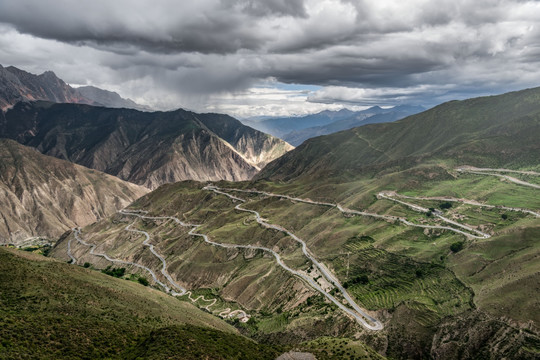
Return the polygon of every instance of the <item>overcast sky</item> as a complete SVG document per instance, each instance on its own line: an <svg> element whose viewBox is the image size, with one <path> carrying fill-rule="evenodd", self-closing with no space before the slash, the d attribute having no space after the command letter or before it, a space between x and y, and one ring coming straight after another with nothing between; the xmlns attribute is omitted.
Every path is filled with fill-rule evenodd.
<svg viewBox="0 0 540 360"><path fill-rule="evenodd" d="M93 85L118 92L123 96L159 109L186 108L199 111L219 111L238 116L303 114L328 108L361 107L375 105L417 104L430 106L449 100L540 86L540 2L513 0L259 0L196 0L190 1L144 0L0 0L0 65L12 65L34 73L52 70L68 83L75 85Z"/></svg>

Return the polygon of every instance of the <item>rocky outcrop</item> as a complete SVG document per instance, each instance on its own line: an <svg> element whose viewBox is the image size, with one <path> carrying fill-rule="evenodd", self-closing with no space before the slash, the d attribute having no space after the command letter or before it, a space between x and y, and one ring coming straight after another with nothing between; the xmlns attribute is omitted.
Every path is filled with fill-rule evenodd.
<svg viewBox="0 0 540 360"><path fill-rule="evenodd" d="M263 167L271 161L279 157L295 147L280 139L244 125L239 121L227 115L213 114L199 114L198 117L203 124L211 131L215 133L231 145L238 153L242 155L247 162L259 169Z"/></svg>
<svg viewBox="0 0 540 360"><path fill-rule="evenodd" d="M87 225L112 214L149 191L140 186L126 182L112 176L42 154L35 150L8 139L0 139L0 244L11 243L17 244L29 238L35 237L56 238L71 227Z"/></svg>

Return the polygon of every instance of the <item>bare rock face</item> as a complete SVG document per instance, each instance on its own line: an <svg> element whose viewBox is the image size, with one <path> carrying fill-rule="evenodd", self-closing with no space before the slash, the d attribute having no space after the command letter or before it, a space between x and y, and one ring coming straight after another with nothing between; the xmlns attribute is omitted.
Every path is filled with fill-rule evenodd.
<svg viewBox="0 0 540 360"><path fill-rule="evenodd" d="M107 107L116 108L128 108L135 109L143 111L150 111L152 110L149 106L140 105L136 103L130 99L125 99L121 97L118 93L101 89L93 86L84 86L76 88L76 89L81 95L97 104Z"/></svg>
<svg viewBox="0 0 540 360"><path fill-rule="evenodd" d="M4 111L19 101L47 100L53 102L94 104L94 101L86 98L81 94L56 76L53 72L47 71L40 75L35 75L11 66L5 68L0 65L0 108Z"/></svg>
<svg viewBox="0 0 540 360"><path fill-rule="evenodd" d="M29 238L35 237L56 238L71 227L87 225L112 214L148 192L146 188L126 182L109 175L42 154L35 150L8 139L0 139L0 244L10 243L17 244Z"/></svg>
<svg viewBox="0 0 540 360"><path fill-rule="evenodd" d="M183 110L167 112L144 112L128 109L115 109L73 104L55 104L44 102L18 103L0 117L0 137L12 138L23 144L37 148L40 152L73 162L117 176L122 179L154 189L162 184L184 180L212 181L223 180L235 181L251 179L261 167L292 149L286 142L248 127L231 117L219 114L198 114Z"/></svg>
<svg viewBox="0 0 540 360"><path fill-rule="evenodd" d="M117 108L131 108L149 112L151 109L145 106L139 105L131 100L122 98L119 94L90 86L81 87L76 89L67 84L59 78L51 71L47 71L39 75L32 74L12 66L3 68L0 64L0 109L4 111L11 107L19 101L30 101L41 100L59 103L68 103L87 104Z"/></svg>

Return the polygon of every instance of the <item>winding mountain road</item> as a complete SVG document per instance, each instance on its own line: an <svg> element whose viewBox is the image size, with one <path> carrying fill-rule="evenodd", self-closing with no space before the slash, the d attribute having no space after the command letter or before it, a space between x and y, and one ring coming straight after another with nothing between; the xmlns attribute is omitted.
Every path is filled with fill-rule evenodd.
<svg viewBox="0 0 540 360"><path fill-rule="evenodd" d="M162 274L172 286L179 290L179 292L172 289L164 283L159 280L155 272L151 269L143 265L136 263L113 258L104 253L96 253L95 250L97 246L82 240L80 236L81 233L79 228L73 228L75 239L80 243L91 248L89 253L95 256L102 257L111 262L125 265L129 265L137 267L147 271L152 277L155 283L162 287L165 292L173 296L180 296L187 295L189 300L194 303L201 299L210 304L200 307L210 311L210 307L217 303L217 299L206 299L203 295L193 298L191 291L187 291L184 287L175 282L167 271L167 265L166 261L160 254L156 252L153 245L149 244L150 236L146 231L132 229L134 222L123 228L127 231L142 234L145 238L143 245L149 247L150 251L161 261L162 267L160 271ZM173 220L177 223L183 226L193 227L195 225L185 224L176 218L172 217L153 217L145 215L147 211L129 211L124 209L119 212L125 215L134 216L141 218L153 220ZM219 316L224 317L231 317L236 316L246 321L250 317L244 310L235 310L231 312L231 308L227 308L220 311ZM73 264L77 262L71 251L71 238L68 242L68 255L71 259Z"/></svg>
<svg viewBox="0 0 540 360"><path fill-rule="evenodd" d="M271 249L265 247L250 245L223 244L214 242L209 239L207 235L195 233L196 228L192 229L189 234L203 237L206 242L216 246L231 248L240 248L259 249L271 253L275 258L278 265L294 275L301 278L345 312L366 328L372 330L380 330L384 327L379 321L369 315L357 305L340 283L327 268L316 260L307 247L306 243L295 235L281 226L270 224L264 221L259 213L253 210L242 208L241 206L246 200L237 197L222 191L223 189L210 185L202 188L226 196L242 203L235 206L237 210L254 214L258 223L267 228L277 230L285 233L301 244L302 250L305 256L320 270L321 274L339 290L347 302L354 310L347 307L333 296L325 291L314 279L298 271L291 268L285 264L278 253ZM370 322L369 324L366 319Z"/></svg>
<svg viewBox="0 0 540 360"><path fill-rule="evenodd" d="M276 197L290 200L292 201L316 205L326 206L336 208L341 212L345 214L371 217L391 221L398 221L408 226L430 229L434 229L447 230L461 234L469 238L484 239L489 238L490 235L481 232L443 217L439 216L442 220L467 230L475 232L480 235L474 235L469 233L449 226L429 225L425 225L413 223L402 217L388 215L384 215L362 211L348 209L338 204L315 201L308 199L297 198L291 196L255 190L248 190L232 188L228 188L226 189L213 187L219 190L226 190L238 192L258 194L264 195L270 197ZM411 204L407 204L420 211L426 212L430 210ZM385 192L382 192L377 195L394 201L396 200L388 197Z"/></svg>
<svg viewBox="0 0 540 360"><path fill-rule="evenodd" d="M480 168L465 166L455 169L459 172L463 172L481 175L487 175L499 177L520 185L531 187L536 189L540 189L540 185L530 183L507 175L499 174L493 172L502 172L517 173L525 175L529 175L540 176L540 173L532 171L521 171L505 169Z"/></svg>
<svg viewBox="0 0 540 360"><path fill-rule="evenodd" d="M415 197L394 193L393 195L400 198L407 199L416 200L435 201L456 202L474 206L482 207L490 209L501 209L516 212L521 212L527 214L533 215L536 217L540 217L540 213L533 210L522 208L517 208L498 205L491 205L472 200L458 198L448 197Z"/></svg>
<svg viewBox="0 0 540 360"><path fill-rule="evenodd" d="M196 298L192 298L192 292L187 290L183 287L175 282L167 271L167 264L165 259L155 251L153 245L149 244L150 236L146 231L131 229L132 223L126 227L125 230L143 234L146 238L142 245L148 246L153 254L162 262L162 267L161 272L169 282L169 283L181 291L179 293L172 291L170 295L179 296L187 295L189 300L194 303L200 299L206 302L211 302L211 304L200 307L207 310L217 302L217 299L206 299L202 294ZM185 223L175 217L169 216L151 216L145 215L149 212L140 210L129 210L123 209L119 212L125 215L138 217L142 219L146 219L154 221L157 220L166 220L164 221L172 220L177 224L184 227L191 227L194 231L199 225ZM249 319L250 316L243 310L235 310L232 316L230 308L226 308L219 313L222 317L229 317L234 316L234 314L240 314L241 319ZM229 315L223 316L220 314L229 313ZM198 234L192 234L190 230L190 235L194 235L198 236Z"/></svg>
<svg viewBox="0 0 540 360"><path fill-rule="evenodd" d="M132 262L112 258L104 253L96 253L95 250L97 245L85 242L80 237L81 232L79 228L73 228L74 234L75 239L80 243L86 246L90 247L90 254L95 256L102 257L111 262L115 263L119 263L125 265L129 265L137 267L147 271L152 277L155 283L156 283L164 289L166 293L177 294L168 287L168 286L159 280L157 276L153 270L145 266ZM75 259L74 263L77 261Z"/></svg>
<svg viewBox="0 0 540 360"><path fill-rule="evenodd" d="M408 221L404 219L400 220L407 224L413 226L423 227L440 228L451 229L452 231L460 233L470 238L483 239L487 239L491 237L489 234L483 232L466 225L464 225L449 219L437 213L432 214L447 223L463 228L468 231L476 233L477 235L470 234L451 227L442 227L425 225L413 224ZM413 204L408 203L404 201L399 200L389 196L389 193L381 192L377 195L382 198L383 198L399 203L419 212L428 213L429 209Z"/></svg>

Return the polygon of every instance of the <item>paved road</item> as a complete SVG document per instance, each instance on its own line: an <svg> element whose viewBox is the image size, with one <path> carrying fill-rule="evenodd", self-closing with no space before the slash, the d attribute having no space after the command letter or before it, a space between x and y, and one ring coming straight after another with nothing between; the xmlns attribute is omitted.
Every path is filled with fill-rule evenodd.
<svg viewBox="0 0 540 360"><path fill-rule="evenodd" d="M77 259L73 256L72 252L71 245L72 238L70 236L67 246L67 254L71 260L72 265L77 263ZM76 230L76 228L73 228L74 233Z"/></svg>
<svg viewBox="0 0 540 360"><path fill-rule="evenodd" d="M111 258L107 254L103 253L96 253L95 250L97 246L94 244L88 243L81 239L80 236L81 232L79 228L73 228L75 239L80 243L91 248L90 254L95 256L102 257L111 262L134 266L140 268L149 272L153 279L155 283L162 287L165 291L167 293L175 294L176 292L172 291L168 286L159 280L154 271L147 267L139 264L122 260Z"/></svg>
<svg viewBox="0 0 540 360"><path fill-rule="evenodd" d="M516 173L525 175L529 175L540 176L540 173L533 171L526 171L514 170L499 168L479 168L465 165L458 168L457 170L460 171L461 168L463 172L464 171L481 171L479 172L486 171L499 172Z"/></svg>
<svg viewBox="0 0 540 360"><path fill-rule="evenodd" d="M240 211L247 212L254 214L258 223L267 228L284 232L296 241L300 243L304 253L320 271L322 275L338 289L354 311L343 304L333 296L325 291L320 286L314 279L287 266L282 260L279 254L271 249L259 246L249 245L222 244L211 241L206 235L196 233L192 230L191 234L204 237L205 241L213 245L231 248L245 248L258 249L269 252L275 257L278 264L280 266L289 272L301 278L335 304L341 309L355 319L362 325L368 329L373 330L380 330L384 327L379 321L369 315L357 305L340 283L327 268L316 260L307 247L305 242L294 234L279 225L275 225L265 222L257 211L243 208L239 204L234 208ZM207 186L203 189L224 195L243 204L245 200L225 192L220 188L213 186Z"/></svg>
<svg viewBox="0 0 540 360"><path fill-rule="evenodd" d="M492 209L500 209L517 212L521 212L527 214L533 215L540 218L540 213L533 210L522 208L517 208L497 205L492 205L486 204L473 200L464 199L460 198L446 197L416 197L408 196L400 194L394 192L392 195L401 198L415 200L437 201L456 202L481 207Z"/></svg>
<svg viewBox="0 0 540 360"><path fill-rule="evenodd" d="M455 232L460 233L470 238L482 239L486 239L492 237L488 234L480 231L471 227L459 223L449 219L437 213L433 213L434 216L448 223L462 228L468 231L475 233L479 235L474 235L454 228L448 227L431 226L425 225L413 224L406 220L400 220L405 223L412 226L423 227L429 227L434 228L447 229ZM390 193L380 192L378 196L404 205L416 211L425 213L429 212L429 209L413 204L408 203L394 198L388 195Z"/></svg>
<svg viewBox="0 0 540 360"><path fill-rule="evenodd" d="M173 296L180 296L187 295L189 300L194 303L200 299L206 302L211 302L210 304L200 307L207 310L217 302L217 299L207 299L201 295L196 298L191 298L192 292L187 290L175 282L167 271L167 264L165 259L155 251L153 245L149 244L150 239L150 235L144 231L131 229L133 223L124 228L127 230L143 234L146 238L143 244L150 247L150 249L155 256L159 258L162 263L161 273L166 277L170 284L180 290L180 293L172 293ZM190 227L195 230L199 225L185 223L175 217L169 216L158 216L158 217L146 215L148 211L136 210L128 210L124 209L119 212L125 215L137 216L142 219L155 220L171 220L183 227ZM230 308L226 308L219 313L219 317L223 313L230 313L230 314L221 317L229 317L236 315L240 315L239 317L243 320L247 321L250 316L244 310L235 310L231 316L230 310Z"/></svg>
<svg viewBox="0 0 540 360"><path fill-rule="evenodd" d="M540 189L540 185L530 183L507 175L499 174L492 172L505 172L518 173L527 175L531 175L540 176L540 174L532 171L519 171L504 169L479 168L469 167L461 167L456 169L459 172L464 172L476 174L481 175L488 175L503 178L517 184L530 187L537 189Z"/></svg>
<svg viewBox="0 0 540 360"><path fill-rule="evenodd" d="M391 221L398 221L408 226L431 229L449 230L460 234L470 238L484 239L490 235L480 232L479 236L477 236L449 226L429 225L415 224L402 217L388 215L384 215L362 211L352 210L344 207L339 204L315 201L308 199L297 198L291 196L255 190L248 190L232 188L222 189L223 190L234 191L238 192L259 194L271 197L275 197L287 199L292 201L305 203L309 204L327 206L336 208L344 214L366 216ZM452 221L439 215L438 216L443 220L463 228L465 226L463 225ZM412 206L419 211L426 212L430 210L411 204L407 204ZM466 226L465 229L475 232L477 231ZM379 194L386 194L383 192ZM391 200L395 200L390 198L389 198Z"/></svg>

